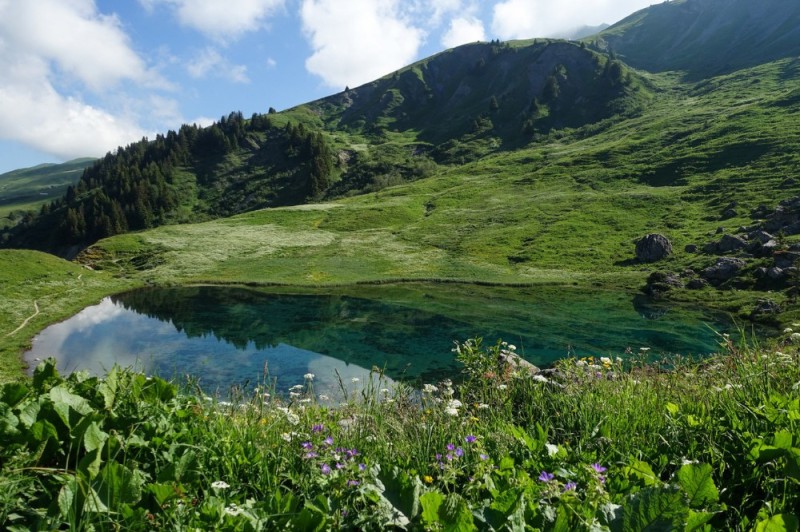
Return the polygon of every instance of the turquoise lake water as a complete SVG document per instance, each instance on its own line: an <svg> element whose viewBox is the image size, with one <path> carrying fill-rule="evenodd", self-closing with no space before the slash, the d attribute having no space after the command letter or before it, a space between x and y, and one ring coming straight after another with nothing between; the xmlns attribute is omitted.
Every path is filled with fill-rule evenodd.
<svg viewBox="0 0 800 532"><path fill-rule="evenodd" d="M38 334L25 358L33 367L40 358L56 357L60 371L86 370L101 374L115 364L130 366L168 378L192 376L206 392L225 394L233 386L252 386L263 380L266 368L280 392L303 382L303 374L315 374L315 392L326 393L338 388L337 371L344 383L364 382L373 366L383 368L390 379L424 383L457 376L459 369L451 352L454 342L479 336L492 345L499 338L516 345L519 353L536 365L546 365L565 356L621 356L644 347L653 352L703 356L718 349L719 334L730 329L729 322L701 310L656 305L639 295L614 292L591 292L563 287L503 288L447 284L406 284L402 285L364 286L288 294L286 289L258 290L235 287L193 287L146 289L111 297Z"/></svg>

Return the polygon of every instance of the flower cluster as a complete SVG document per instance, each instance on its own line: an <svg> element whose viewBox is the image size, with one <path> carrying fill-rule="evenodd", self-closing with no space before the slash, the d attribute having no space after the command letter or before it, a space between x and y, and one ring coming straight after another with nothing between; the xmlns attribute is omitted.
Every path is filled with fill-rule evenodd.
<svg viewBox="0 0 800 532"><path fill-rule="evenodd" d="M345 486L351 488L360 485L367 469L366 464L359 460L360 452L355 448L337 447L333 436L326 431L324 423L316 423L311 426L310 433L307 438L299 444L302 460L311 466L312 471L316 471L320 476L331 481L338 481Z"/></svg>

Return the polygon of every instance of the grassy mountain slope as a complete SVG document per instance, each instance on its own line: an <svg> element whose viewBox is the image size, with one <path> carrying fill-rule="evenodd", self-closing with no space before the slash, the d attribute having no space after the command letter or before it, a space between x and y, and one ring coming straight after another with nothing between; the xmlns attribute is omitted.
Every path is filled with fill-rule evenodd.
<svg viewBox="0 0 800 532"><path fill-rule="evenodd" d="M8 247L34 247L66 255L104 236L168 224L200 221L266 207L307 203L309 199L329 198L377 189L431 175L439 165L449 165L524 146L554 131L617 120L641 110L651 95L646 83L619 63L577 44L549 40L506 44L492 43L469 45L434 56L373 83L281 113L255 115L248 120L235 112L206 129L187 126L151 141L136 143L95 163L65 197L50 204L40 216L13 227L2 238Z"/></svg>
<svg viewBox="0 0 800 532"><path fill-rule="evenodd" d="M35 209L63 195L69 185L74 185L79 179L84 169L93 163L94 159L88 158L82 158L59 164L44 164L33 167L11 171L0 175L0 227L11 225L18 218L27 210Z"/></svg>
<svg viewBox="0 0 800 532"><path fill-rule="evenodd" d="M684 71L695 80L800 54L800 4L792 0L678 0L654 5L633 14L588 40L597 43L614 52L629 65L650 71Z"/></svg>

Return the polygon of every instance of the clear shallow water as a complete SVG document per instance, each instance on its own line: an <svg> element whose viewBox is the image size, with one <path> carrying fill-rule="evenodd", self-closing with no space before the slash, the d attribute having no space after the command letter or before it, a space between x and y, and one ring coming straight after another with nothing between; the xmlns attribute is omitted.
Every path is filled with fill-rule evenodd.
<svg viewBox="0 0 800 532"><path fill-rule="evenodd" d="M591 292L566 288L495 288L460 285L412 284L356 287L313 293L292 294L227 287L199 287L146 289L108 298L65 321L47 328L35 338L25 358L34 368L39 358L56 357L60 371L88 370L99 374L117 364L168 377L194 376L206 392L226 392L231 386L261 383L266 366L281 392L303 381L303 374L315 373L315 392L330 393L337 387L336 370L348 385L354 377L364 381L373 366L385 368L387 377L433 382L458 372L452 352L453 342L479 336L492 345L498 338L516 344L521 354L536 365L545 365L565 356L616 356L645 346L656 352L702 355L717 351L718 333L729 331L729 324L703 311L653 305L641 296L614 292Z"/></svg>

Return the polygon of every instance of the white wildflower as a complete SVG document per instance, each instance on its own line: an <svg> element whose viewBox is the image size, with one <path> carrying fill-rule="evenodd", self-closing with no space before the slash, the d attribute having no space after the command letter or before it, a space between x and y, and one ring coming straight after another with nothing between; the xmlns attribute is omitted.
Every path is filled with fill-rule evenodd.
<svg viewBox="0 0 800 532"><path fill-rule="evenodd" d="M537 374L532 377L534 381L544 383L546 383L550 381L545 377L541 375Z"/></svg>
<svg viewBox="0 0 800 532"><path fill-rule="evenodd" d="M435 385L429 384L425 384L423 387L423 393L434 393L438 391L438 389Z"/></svg>
<svg viewBox="0 0 800 532"><path fill-rule="evenodd" d="M298 392L289 392L289 397L295 399L301 397L302 394Z"/></svg>
<svg viewBox="0 0 800 532"><path fill-rule="evenodd" d="M452 399L448 401L448 403L447 407L450 408L461 408L463 405L461 401L457 399Z"/></svg>
<svg viewBox="0 0 800 532"><path fill-rule="evenodd" d="M242 510L235 504L232 503L224 509L224 512L229 515L233 516L237 516L242 513L243 510Z"/></svg>
<svg viewBox="0 0 800 532"><path fill-rule="evenodd" d="M502 391L507 389L508 387L508 386L504 384L501 384L497 386L498 390L500 390Z"/></svg>
<svg viewBox="0 0 800 532"><path fill-rule="evenodd" d="M796 342L800 341L800 333L792 333L789 338L792 342Z"/></svg>
<svg viewBox="0 0 800 532"><path fill-rule="evenodd" d="M621 357L616 357L615 360L618 363L622 363L623 361Z"/></svg>
<svg viewBox="0 0 800 532"><path fill-rule="evenodd" d="M292 441L292 437L290 433L287 433L285 432L281 434L281 438L285 441L287 442L291 442Z"/></svg>
<svg viewBox="0 0 800 532"><path fill-rule="evenodd" d="M300 403L307 403L311 402L311 399L309 398L304 398L299 400Z"/></svg>
<svg viewBox="0 0 800 532"><path fill-rule="evenodd" d="M640 351L645 352L649 351L651 349L648 347L640 347Z"/></svg>
<svg viewBox="0 0 800 532"><path fill-rule="evenodd" d="M511 344L510 344L507 346L509 351L515 351L517 349L515 345Z"/></svg>
<svg viewBox="0 0 800 532"><path fill-rule="evenodd" d="M478 410L479 409L488 409L489 407L489 405L485 403L481 403L477 405Z"/></svg>
<svg viewBox="0 0 800 532"><path fill-rule="evenodd" d="M601 357L600 360L601 364L606 365L611 365L612 363L611 359L608 357Z"/></svg>
<svg viewBox="0 0 800 532"><path fill-rule="evenodd" d="M385 395L388 395L390 391L389 389L385 388L384 388L379 391Z"/></svg>
<svg viewBox="0 0 800 532"><path fill-rule="evenodd" d="M458 409L449 407L444 410L446 414L456 417L459 414Z"/></svg>
<svg viewBox="0 0 800 532"><path fill-rule="evenodd" d="M587 366L587 362L584 360L580 360L576 361L576 366L581 367L583 367Z"/></svg>
<svg viewBox="0 0 800 532"><path fill-rule="evenodd" d="M304 379L310 381L311 381L315 378L315 374L311 373L307 373L304 375Z"/></svg>
<svg viewBox="0 0 800 532"><path fill-rule="evenodd" d="M788 334L793 333L793 329L789 327L788 327L783 330L784 335L785 334Z"/></svg>
<svg viewBox="0 0 800 532"><path fill-rule="evenodd" d="M286 413L286 417L288 422L293 425L297 425L300 421L299 416L290 411Z"/></svg>
<svg viewBox="0 0 800 532"><path fill-rule="evenodd" d="M559 451L559 447L556 445L548 443L545 444L545 446L549 457L555 456Z"/></svg>
<svg viewBox="0 0 800 532"><path fill-rule="evenodd" d="M230 487L230 485L224 481L220 480L216 480L218 481L214 481L211 485L212 488L217 489L226 489Z"/></svg>

